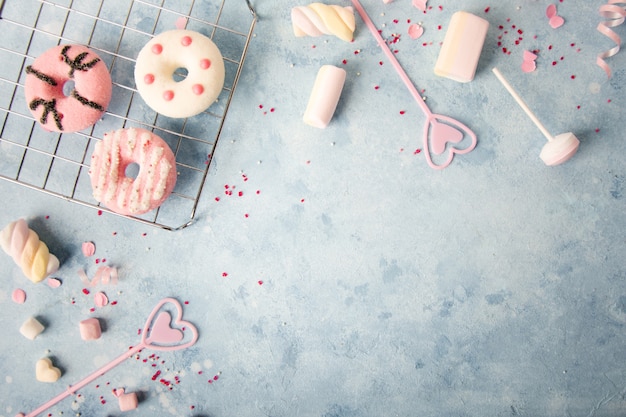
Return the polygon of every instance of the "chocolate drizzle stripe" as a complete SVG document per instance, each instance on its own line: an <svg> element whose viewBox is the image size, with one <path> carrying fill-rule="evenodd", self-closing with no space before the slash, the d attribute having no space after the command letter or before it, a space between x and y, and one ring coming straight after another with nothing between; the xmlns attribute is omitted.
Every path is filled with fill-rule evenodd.
<svg viewBox="0 0 626 417"><path fill-rule="evenodd" d="M70 59L67 53L72 45L67 45L62 48L61 54L64 58L64 62L69 66L70 66L69 77L73 79L75 70L83 71L87 71L93 67L99 62L100 62L100 58L95 58L88 62L84 63L83 61L87 56L89 52L83 52L78 54L74 59Z"/></svg>
<svg viewBox="0 0 626 417"><path fill-rule="evenodd" d="M56 126L60 131L63 131L63 127L61 121L61 116L58 112L56 108L56 100L54 99L47 101L41 98L37 98L32 100L29 104L30 109L34 111L40 106L43 106L44 108L43 112L40 118L40 122L43 126L47 123L48 115L52 113Z"/></svg>
<svg viewBox="0 0 626 417"><path fill-rule="evenodd" d="M104 107L101 105L95 102L91 101L84 97L80 95L76 89L75 89L71 91L71 96L77 100L82 104L84 105L100 111L105 111Z"/></svg>
<svg viewBox="0 0 626 417"><path fill-rule="evenodd" d="M37 78L42 81L52 86L57 86L57 82L51 77L35 69L31 66L27 66L26 71L27 74L32 74Z"/></svg>

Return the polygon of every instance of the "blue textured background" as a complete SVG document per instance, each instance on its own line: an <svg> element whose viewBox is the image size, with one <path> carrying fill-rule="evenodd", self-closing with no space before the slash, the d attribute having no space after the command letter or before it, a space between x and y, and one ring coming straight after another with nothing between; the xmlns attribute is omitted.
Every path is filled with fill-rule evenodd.
<svg viewBox="0 0 626 417"><path fill-rule="evenodd" d="M426 163L420 137L424 118L359 17L353 44L331 37L295 38L289 18L293 0L254 1L259 18L241 79L204 188L195 224L179 232L166 232L0 181L0 225L23 216L62 261L60 289L29 283L8 255L0 254L0 329L0 417L29 411L138 342L138 330L157 301L169 295L185 302L185 317L199 326L200 340L192 349L131 359L49 411L52 415L121 416L111 389L118 387L140 392L141 403L133 416L318 416L322 417L437 416L622 416L626 414L626 174L623 112L626 52L608 60L615 74L610 80L595 63L596 55L614 45L596 31L601 1L557 1L565 26L551 29L544 14L549 1L428 1L432 8L425 15L404 0L385 5L380 0L362 0L386 39L398 33L397 56L434 111L460 119L476 132L479 142L473 153L457 157L448 169L435 172ZM434 76L433 68L450 16L461 8L488 19L491 24L475 80L467 85ZM545 141L489 70L497 65L554 134L572 130L582 141L578 155L562 166L547 168L537 157ZM306 126L301 120L317 70L326 63L341 66L349 73L335 117L325 131ZM93 275L96 260L121 269L117 286L100 286L86 296L76 270L84 268ZM55 385L34 381L34 362L49 355L64 373ZM80 340L77 322L91 315L106 323L102 339L89 343ZM22 337L17 329L29 315L39 317L47 329L33 342ZM538 49L537 70L527 74L520 70L523 49ZM91 312L94 292L102 290L117 303ZM407 19L424 24L425 34L418 40L409 39ZM81 242L94 241L98 251L92 259L82 257ZM10 292L19 287L28 293L26 304L13 304ZM514 25L523 30L521 45L515 45ZM626 37L624 25L615 30ZM170 390L159 378L172 382Z"/></svg>

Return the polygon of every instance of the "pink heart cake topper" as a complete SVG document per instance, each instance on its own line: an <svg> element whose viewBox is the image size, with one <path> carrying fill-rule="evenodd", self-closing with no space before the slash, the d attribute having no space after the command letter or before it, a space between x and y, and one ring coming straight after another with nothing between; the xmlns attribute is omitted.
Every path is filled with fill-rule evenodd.
<svg viewBox="0 0 626 417"><path fill-rule="evenodd" d="M477 143L477 139L474 133L466 126L457 120L443 115L431 114L425 124L423 136L424 140L424 145L427 162L432 168L437 169L444 168L450 164L455 154L464 154L473 150ZM443 162L437 163L434 160L433 155L443 155ZM465 137L470 138L464 140Z"/></svg>
<svg viewBox="0 0 626 417"><path fill-rule="evenodd" d="M174 350L183 349L192 346L197 340L197 329L190 323L182 320L182 308L179 302L173 299L164 299L155 307L145 323L142 335L142 344L149 348L157 350ZM171 308L175 313L175 318L172 324ZM189 332L190 336L185 341L185 332Z"/></svg>
<svg viewBox="0 0 626 417"><path fill-rule="evenodd" d="M141 342L119 356L108 364L102 367L74 385L69 386L66 390L28 414L19 413L16 417L34 417L76 392L107 372L142 350L147 348L166 351L184 349L193 345L198 340L198 332L194 325L182 319L182 305L174 298L165 298L158 303L152 311L147 319L143 329Z"/></svg>

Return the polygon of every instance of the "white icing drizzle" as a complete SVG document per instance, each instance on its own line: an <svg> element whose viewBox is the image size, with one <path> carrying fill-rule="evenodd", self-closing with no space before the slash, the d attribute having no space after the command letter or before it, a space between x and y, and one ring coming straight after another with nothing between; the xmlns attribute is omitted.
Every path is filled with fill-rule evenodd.
<svg viewBox="0 0 626 417"><path fill-rule="evenodd" d="M101 171L101 175L108 176L108 182L106 177L104 180L107 184L106 193L104 196L104 201L108 202L114 199L117 192L117 188L119 180L120 156L120 135L119 131L115 131L112 139L109 143L111 144L108 150L108 160L110 160L110 165L106 167L108 169Z"/></svg>
<svg viewBox="0 0 626 417"><path fill-rule="evenodd" d="M171 164L166 160L162 160L159 165L159 170L160 174L158 183L154 191L153 198L156 199L161 199L165 192L167 180L170 172L172 168Z"/></svg>

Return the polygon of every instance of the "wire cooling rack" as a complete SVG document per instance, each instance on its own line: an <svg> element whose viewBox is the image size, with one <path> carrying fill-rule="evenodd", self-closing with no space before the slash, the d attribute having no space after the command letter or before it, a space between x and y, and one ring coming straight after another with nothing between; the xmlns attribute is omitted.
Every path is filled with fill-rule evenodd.
<svg viewBox="0 0 626 417"><path fill-rule="evenodd" d="M178 177L174 192L158 209L138 217L122 216L168 230L179 230L192 223L210 165L243 65L257 17L250 0L0 0L0 125L0 178L57 197L105 212L115 213L98 204L93 197L88 173L90 157L95 145L107 132L121 128L142 127L153 131L170 145L176 156ZM217 101L206 111L189 119L173 119L158 114L148 107L137 92L133 78L135 58L141 49L155 34L181 26L181 21L188 30L198 31L211 38L219 48L225 60L226 76L223 90ZM108 66L113 83L113 93L110 105L101 120L90 128L76 133L56 133L45 131L31 115L24 98L25 69L41 53L59 44L84 44L94 50Z"/></svg>

